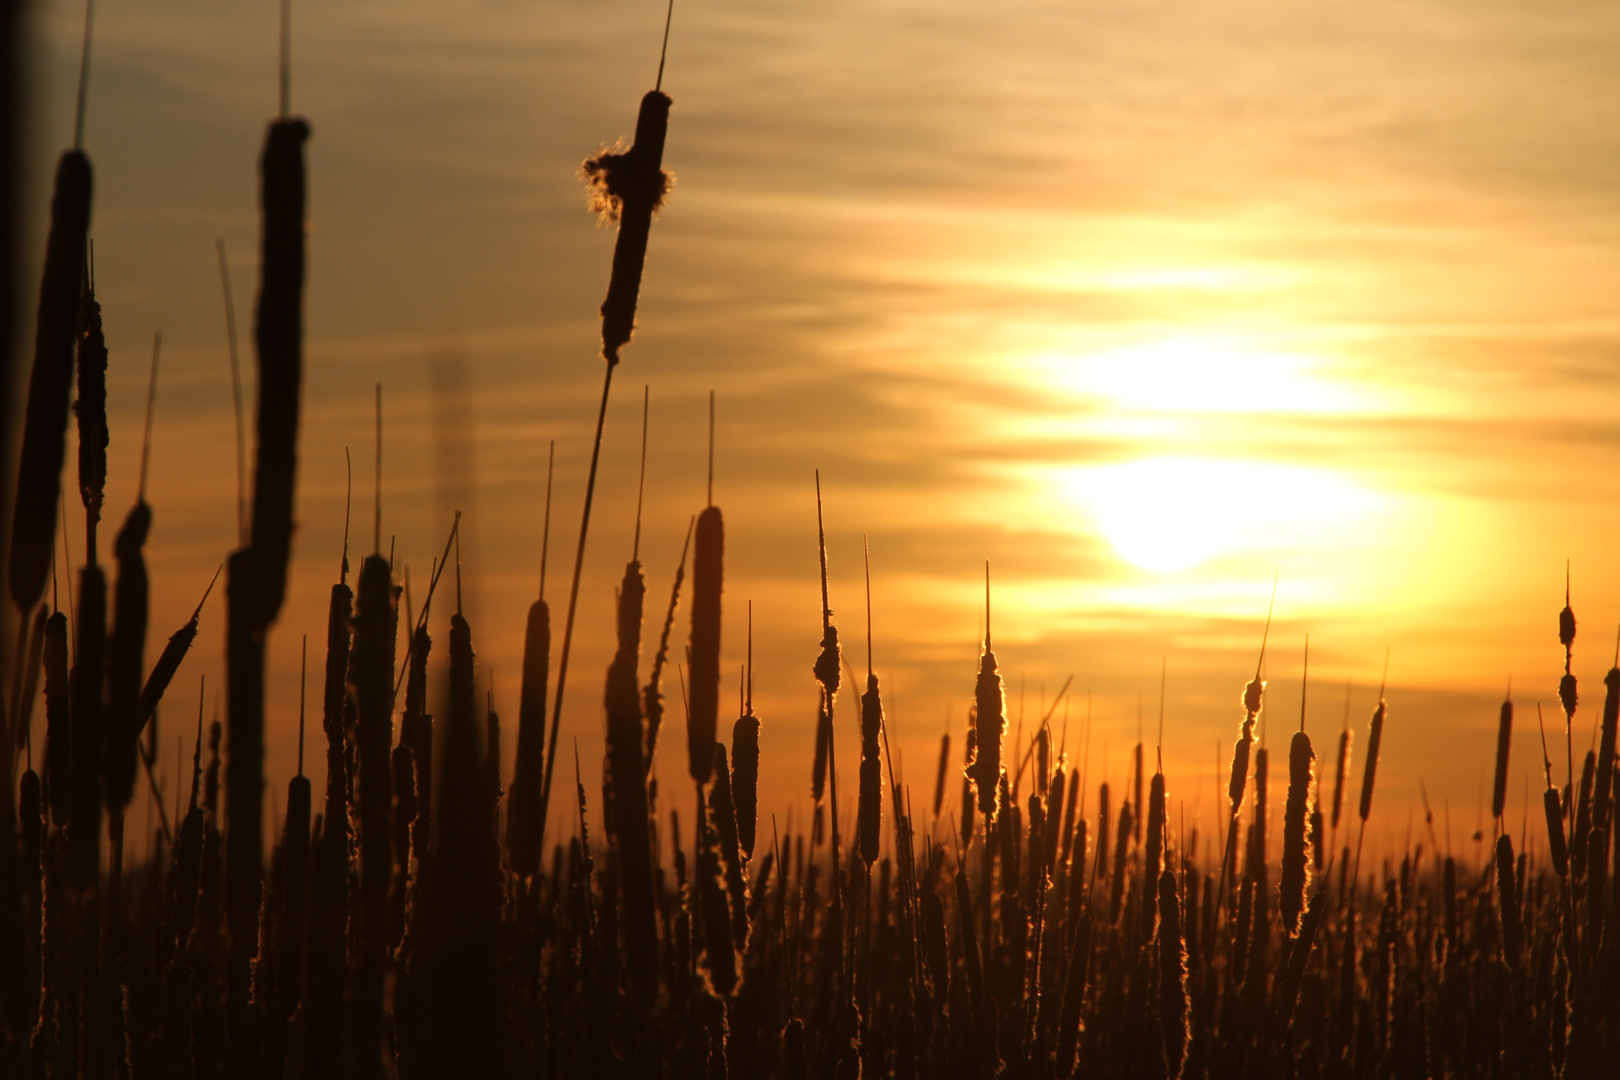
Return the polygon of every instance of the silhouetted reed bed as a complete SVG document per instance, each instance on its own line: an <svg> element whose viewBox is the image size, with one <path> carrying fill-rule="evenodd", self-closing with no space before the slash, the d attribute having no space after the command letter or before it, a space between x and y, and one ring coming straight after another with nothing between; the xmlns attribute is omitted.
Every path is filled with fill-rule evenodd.
<svg viewBox="0 0 1620 1080"><path fill-rule="evenodd" d="M1353 740L1348 716L1337 743L1326 816L1310 734L1291 733L1278 865L1273 865L1261 671L1232 689L1236 738L1213 836L1187 831L1158 749L1150 778L1139 740L1130 778L1112 786L1073 762L1045 723L1025 739L1012 732L988 614L978 668L960 673L967 724L942 738L930 801L900 783L870 650L864 692L839 709L843 664L819 531L822 626L805 628L802 687L818 694L803 744L789 746L754 709L751 647L729 745L721 738L725 528L713 500L693 516L667 604L645 611L648 580L634 548L613 602L587 596L585 610L616 625L616 648L602 683L603 741L575 749L604 764L599 799L578 778L548 817L577 575L557 668L544 581L523 627L471 627L456 603L446 643L431 640L427 616L451 549L438 560L418 617L401 620L402 572L380 549L362 558L352 585L346 547L315 660L327 780L318 800L301 768L287 787L268 857L263 849L264 727L264 674L265 649L286 592L296 498L302 343L305 122L284 116L269 125L262 163L262 267L255 328L259 386L250 534L224 561L224 613L201 604L149 665L144 543L155 512L141 495L114 540L111 583L95 539L107 472L132 458L106 427L104 318L87 269L90 164L77 148L64 155L56 178L11 536L10 587L20 633L7 670L0 837L0 1075L39 1077L1067 1077L1582 1077L1611 1075L1620 1036L1620 844L1611 843L1620 668L1608 672L1597 748L1560 790L1544 745L1543 836L1515 844L1503 821L1513 707L1500 711L1490 830L1472 863L1419 838L1361 868L1385 724L1403 722L1381 695L1366 728L1355 844L1338 836ZM628 343L653 213L668 187L661 166L671 99L656 90L643 99L634 147L586 166L621 225L602 331L609 373ZM171 818L152 781L157 707L189 711L183 664L203 618L224 615L229 703L223 723L196 721L188 777L168 777ZM67 609L46 594L56 543L74 367L85 553ZM477 647L482 633L524 635L515 760L502 772L499 717L478 694ZM761 762L798 761L814 813L789 825L780 793L760 790ZM1576 718L1575 619L1567 600L1559 621L1565 723ZM125 846L125 815L139 795L157 802L156 835ZM839 806L838 740L859 741L855 799ZM654 779L661 748L665 783L694 784L696 819L683 821ZM672 633L686 701L666 711ZM429 685L434 645L449 653L445 688ZM658 739L667 711L684 719L686 740Z"/></svg>

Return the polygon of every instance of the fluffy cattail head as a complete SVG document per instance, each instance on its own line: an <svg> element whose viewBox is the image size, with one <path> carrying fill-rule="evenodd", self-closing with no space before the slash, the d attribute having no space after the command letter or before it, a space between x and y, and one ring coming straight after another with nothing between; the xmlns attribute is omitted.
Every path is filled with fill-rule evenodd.
<svg viewBox="0 0 1620 1080"><path fill-rule="evenodd" d="M1257 677L1246 684L1243 696L1243 702L1246 713L1251 719L1257 715L1260 709L1266 683Z"/></svg>
<svg viewBox="0 0 1620 1080"><path fill-rule="evenodd" d="M1576 635L1576 619L1569 601L1569 597L1566 590L1566 603L1559 615L1559 641L1565 649L1571 648Z"/></svg>

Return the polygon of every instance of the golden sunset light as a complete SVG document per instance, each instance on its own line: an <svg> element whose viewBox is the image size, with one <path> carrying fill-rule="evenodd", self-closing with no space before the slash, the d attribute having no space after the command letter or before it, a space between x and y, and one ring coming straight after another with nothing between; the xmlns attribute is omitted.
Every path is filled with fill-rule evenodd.
<svg viewBox="0 0 1620 1080"><path fill-rule="evenodd" d="M623 954L589 1006L623 1027L681 1001L666 1041L575 1057L554 1032L585 1021L526 1002L535 1035L502 1066L514 1075L683 1075L709 1062L686 1040L742 1031L730 1076L778 1076L785 998L750 1016L712 968L698 998L646 965L674 965L675 841L689 901L705 874L741 891L703 831L719 812L710 753L756 736L758 823L747 888L773 842L804 893L803 865L865 844L859 799L909 797L915 853L902 857L886 801L881 842L909 920L937 889L955 950L959 865L990 904L987 811L971 836L964 793L1044 823L1060 776L1095 831L1102 784L1143 814L1141 775L1159 773L1161 867L1242 887L1247 863L1226 864L1234 740L1269 754L1271 821L1238 798L1276 921L1291 756L1306 731L1320 803L1347 724L1346 818L1313 851L1359 875L1323 924L1377 944L1385 885L1414 856L1432 920L1442 851L1488 908L1499 837L1517 845L1525 956L1469 939L1468 962L1583 987L1598 938L1565 939L1556 898L1616 940L1620 907L1548 863L1555 846L1538 801L1550 783L1560 842L1607 853L1606 818L1557 803L1609 788L1620 659L1620 11L1601 4L1099 0L777 0L98 1L26 0L10 12L12 232L6 449L10 616L0 620L15 776L56 812L45 765L89 706L142 733L138 774L105 733L106 776L81 792L79 837L98 785L119 839L73 840L73 890L156 889L197 774L239 807L217 920L223 1075L243 1075L253 890L279 875L295 777L308 777L305 854L347 805L356 885L334 980L352 1071L299 1065L296 1024L257 1045L285 1076L453 1076L450 1059L393 1034L411 974L407 909L433 873L406 829L405 778L456 813L455 769L497 792L466 859L493 858L505 884L501 947L545 949L523 904L555 903L583 823L602 895L623 903ZM1029 985L972 990L976 1029L917 1030L846 1061L806 1017L812 1075L926 1075L955 1053L969 1076L1066 1077L1059 1019L978 1013L1063 992L1080 915L1047 932L1045 884L1023 885L1024 923L1001 913L1020 869L999 861L997 928L979 911L987 982L1037 964ZM1338 1034L1265 1044L1295 1006L1281 980L1249 1003L1247 1043L1163 1045L1121 1073L1110 1036L1068 1045L1101 1076L1382 1076ZM6 866L0 868L0 1076L42 1047L40 939L12 948ZM1579 1076L1580 1035L1464 1064L1435 1019L1420 1076ZM1084 1026L1105 1028L1096 965L1155 943L1157 876L1117 888L1146 937L1099 936ZM196 611L195 639L167 685L137 699L165 645ZM758 957L738 941L739 984L823 975ZM1000 759L977 742L993 673L1006 693ZM309 1013L320 964L301 954L284 998ZM1354 806L1378 709L1377 802ZM1186 941L1195 1014L1216 981ZM103 408L90 349L93 302L106 343ZM192 1076L151 1056L107 1076ZM1218 897L1208 930L1235 935L1235 892ZM869 673L881 689L881 732L862 704ZM5 997L14 952L32 996ZM632 757L641 804L615 801ZM1123 873L1094 858L1086 893ZM656 887L661 922L629 911ZM165 973L185 945L164 922ZM1299 1008L1326 1008L1308 970Z"/></svg>

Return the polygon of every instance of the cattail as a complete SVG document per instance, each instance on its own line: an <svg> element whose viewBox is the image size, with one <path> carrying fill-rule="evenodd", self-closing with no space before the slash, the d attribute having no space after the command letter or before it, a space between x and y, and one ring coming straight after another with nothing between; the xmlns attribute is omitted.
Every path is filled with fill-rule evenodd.
<svg viewBox="0 0 1620 1080"><path fill-rule="evenodd" d="M819 703L816 726L816 740L813 760L812 791L813 800L819 808L825 791L831 736L831 718L826 703L826 694L824 690ZM828 626L829 633L836 634L836 628Z"/></svg>
<svg viewBox="0 0 1620 1080"><path fill-rule="evenodd" d="M254 554L255 624L262 629L272 623L283 602L292 534L302 372L303 289L305 268L306 200L304 145L311 133L307 122L297 118L280 118L269 125L261 163L263 213L260 286L254 330L258 362L257 452L250 545Z"/></svg>
<svg viewBox="0 0 1620 1080"><path fill-rule="evenodd" d="M1588 861L1588 836L1591 826L1591 799L1595 778L1595 755L1589 750L1583 761L1578 796L1575 804L1574 827L1571 846L1571 869L1577 881L1585 877Z"/></svg>
<svg viewBox="0 0 1620 1080"><path fill-rule="evenodd" d="M1065 771L1060 768L1053 777L1048 792L1048 811L1046 815L1044 831L1044 848L1043 863L1050 868L1056 868L1059 852L1059 833L1062 826L1062 813L1064 790L1066 780ZM1073 807L1071 801L1070 805L1071 815Z"/></svg>
<svg viewBox="0 0 1620 1080"><path fill-rule="evenodd" d="M73 407L78 421L78 483L81 500L86 510L88 559L93 562L97 559L96 526L100 521L107 471L107 450L109 438L106 408L106 380L108 353L104 336L101 308L95 297L93 281L87 279L82 291L78 319L77 345L78 395Z"/></svg>
<svg viewBox="0 0 1620 1080"><path fill-rule="evenodd" d="M1106 869L1109 865L1110 826L1110 789L1108 783L1099 784L1099 795L1096 866Z"/></svg>
<svg viewBox="0 0 1620 1080"><path fill-rule="evenodd" d="M710 505L699 515L695 532L696 543L693 564L693 598L689 668L691 678L688 723L689 774L700 784L708 782L714 758L720 679L721 600L723 569L724 527L720 508Z"/></svg>
<svg viewBox="0 0 1620 1080"><path fill-rule="evenodd" d="M1347 723L1339 738L1335 767L1335 776L1333 789L1331 825L1335 830L1338 826L1341 810L1344 779L1350 766L1353 738L1353 734Z"/></svg>
<svg viewBox="0 0 1620 1080"><path fill-rule="evenodd" d="M1370 813L1379 755L1382 733L1387 711L1385 700L1381 697L1370 722L1367 756L1360 796L1358 815L1360 820L1365 823Z"/></svg>
<svg viewBox="0 0 1620 1080"><path fill-rule="evenodd" d="M106 580L101 568L91 565L81 570L75 631L77 642L69 679L71 712L72 773L71 819L69 826L72 871L70 877L75 888L90 888L96 884L99 848L103 740L106 734L102 689L105 669L106 601Z"/></svg>
<svg viewBox="0 0 1620 1080"><path fill-rule="evenodd" d="M1502 936L1501 945L1502 961L1510 968L1517 966L1521 942L1518 902L1518 894L1511 837L1504 833L1498 839L1496 849L1496 862L1500 923Z"/></svg>
<svg viewBox="0 0 1620 1080"><path fill-rule="evenodd" d="M628 562L619 590L617 610L618 649L607 673L604 707L607 719L608 762L612 796L607 811L618 839L624 901L625 937L631 974L641 1001L649 1004L656 994L658 954L644 758L641 707L636 680L645 587L638 560Z"/></svg>
<svg viewBox="0 0 1620 1080"><path fill-rule="evenodd" d="M543 779L545 729L550 650L549 607L544 599L538 599L530 605L526 621L515 763L509 798L506 841L513 871L521 877L532 877L539 871L541 838L539 834L539 800Z"/></svg>
<svg viewBox="0 0 1620 1080"><path fill-rule="evenodd" d="M974 759L968 770L977 791L978 811L986 817L987 825L994 816L997 784L1002 772L1001 760L1002 744L1006 725L1004 689L991 643L988 615L988 577L987 573L987 617L985 643L975 689Z"/></svg>
<svg viewBox="0 0 1620 1080"><path fill-rule="evenodd" d="M130 802L135 784L137 743L146 719L140 708L148 616L149 583L142 551L152 517L147 503L138 500L116 538L114 548L119 570L115 591L114 624L107 645L107 745L105 802L110 811L121 811Z"/></svg>
<svg viewBox="0 0 1620 1080"><path fill-rule="evenodd" d="M282 1020L290 1018L297 1007L304 942L303 928L310 848L311 804L311 783L302 773L302 746L303 732L301 711L300 726L300 770L288 784L287 809L283 834L283 906L280 913L279 1009Z"/></svg>
<svg viewBox="0 0 1620 1080"><path fill-rule="evenodd" d="M432 912L420 961L425 989L420 1011L426 1029L422 1034L425 1065L430 1075L495 1075L499 1054L503 1011L498 1004L497 948L502 896L498 847L483 778L475 700L475 659L468 625L459 611L450 620L449 707L440 756L438 807L432 861L422 869L424 898Z"/></svg>
<svg viewBox="0 0 1620 1080"><path fill-rule="evenodd" d="M861 749L857 817L857 827L860 856L869 869L878 858L881 832L881 797L882 783L879 753L879 732L882 725L882 706L877 677L869 672L867 679L867 688L861 699Z"/></svg>
<svg viewBox="0 0 1620 1080"><path fill-rule="evenodd" d="M360 832L359 867L362 901L358 928L364 964L375 968L375 977L380 980L386 937L387 900L394 866L390 820L392 805L391 774L392 711L395 649L398 616L397 603L388 560L378 553L365 558L361 565L348 679L356 708L356 730Z"/></svg>
<svg viewBox="0 0 1620 1080"><path fill-rule="evenodd" d="M608 293L601 307L603 354L610 364L617 364L619 349L631 339L652 217L662 204L671 181L661 166L672 99L655 88L642 97L633 145L627 151L605 150L585 162L580 169L591 187L591 208L606 220L619 222Z"/></svg>
<svg viewBox="0 0 1620 1080"><path fill-rule="evenodd" d="M732 797L730 769L727 764L725 745L716 742L714 752L713 788L709 803L709 809L723 867L726 887L730 902L732 933L739 953L746 949L748 930L746 914L746 887L743 872L734 802Z"/></svg>
<svg viewBox="0 0 1620 1080"><path fill-rule="evenodd" d="M58 610L47 619L43 653L47 734L46 787L52 822L59 828L67 825L71 815L72 767L68 643L68 625L66 615Z"/></svg>
<svg viewBox="0 0 1620 1080"><path fill-rule="evenodd" d="M736 808L739 845L745 861L752 858L755 846L757 821L760 720L754 715L750 704L744 715L737 720L733 728L732 755L732 781L733 797Z"/></svg>
<svg viewBox="0 0 1620 1080"><path fill-rule="evenodd" d="M1289 759L1290 780L1285 807L1283 845L1279 890L1279 911L1285 931L1291 936L1297 932L1309 885L1310 867L1306 850L1306 811L1313 775L1314 754L1309 737L1304 731L1298 731L1292 736Z"/></svg>
<svg viewBox="0 0 1620 1080"><path fill-rule="evenodd" d="M1512 700L1504 700L1500 710L1492 802L1492 816L1499 819L1504 812L1507 787L1513 712Z"/></svg>
<svg viewBox="0 0 1620 1080"><path fill-rule="evenodd" d="M718 840L699 802L700 833L694 882L702 926L704 964L710 985L716 994L728 997L736 987L738 979L731 915L725 890L721 882L721 865Z"/></svg>
<svg viewBox="0 0 1620 1080"><path fill-rule="evenodd" d="M1154 904L1151 899L1156 888L1160 888L1159 879L1163 864L1166 805L1165 782L1162 770L1155 773L1151 781L1147 816L1148 820L1143 882L1143 941L1151 940L1155 931L1156 916L1162 904Z"/></svg>
<svg viewBox="0 0 1620 1080"><path fill-rule="evenodd" d="M1568 850L1564 830L1560 802L1557 789L1549 786L1544 792L1543 799L1548 832L1550 855L1556 872L1561 879L1567 877L1569 871Z"/></svg>
<svg viewBox="0 0 1620 1080"><path fill-rule="evenodd" d="M55 176L45 262L41 280L35 344L19 463L9 560L9 583L12 599L20 611L29 611L43 596L53 557L62 468L66 457L66 427L73 386L76 317L85 273L92 186L91 166L86 155L76 148L61 155Z"/></svg>
<svg viewBox="0 0 1620 1080"><path fill-rule="evenodd" d="M1257 676L1246 685L1243 699L1245 710L1245 718L1242 724L1239 737L1235 743L1229 775L1228 793L1234 815L1242 803L1253 740L1253 728L1261 705L1265 683L1260 680Z"/></svg>
<svg viewBox="0 0 1620 1080"><path fill-rule="evenodd" d="M663 696L661 692L661 678L668 657L669 643L685 571L686 558L690 543L692 530L690 526L675 574L670 599L648 682L643 690L643 706L647 724L646 768L650 771L663 715Z"/></svg>
<svg viewBox="0 0 1620 1080"><path fill-rule="evenodd" d="M1133 755L1133 792L1132 803L1138 810L1138 816L1135 822L1134 840L1139 846L1142 842L1142 827L1141 808L1146 805L1143 799L1143 744L1139 741L1134 748ZM1156 881L1156 874L1152 880Z"/></svg>
<svg viewBox="0 0 1620 1080"><path fill-rule="evenodd" d="M415 812L410 831L410 844L419 859L426 857L430 849L432 831L433 719L426 709L427 668L432 642L425 625L417 625L409 653L406 686L407 692L405 713L401 723L400 735L401 745L410 746L412 757ZM536 865L538 865L538 840L537 842Z"/></svg>
<svg viewBox="0 0 1620 1080"><path fill-rule="evenodd" d="M933 802L933 816L937 819L942 812L945 789L945 783L948 771L948 763L950 747L950 735L948 731L942 735L935 791Z"/></svg>
<svg viewBox="0 0 1620 1080"><path fill-rule="evenodd" d="M1594 823L1607 829L1610 821L1615 763L1617 731L1620 727L1620 666L1611 667L1604 680L1606 691L1602 717L1594 800Z"/></svg>
<svg viewBox="0 0 1620 1080"><path fill-rule="evenodd" d="M789 1080L808 1080L808 1067L805 1046L803 1021L794 1016L784 1028L783 1043L786 1074Z"/></svg>
<svg viewBox="0 0 1620 1080"><path fill-rule="evenodd" d="M1081 775L1079 770L1072 769L1067 772L1066 785L1066 806L1063 820L1061 838L1061 861L1068 862L1071 858L1073 833L1075 824L1076 814L1081 785Z"/></svg>
<svg viewBox="0 0 1620 1080"><path fill-rule="evenodd" d="M1181 1075L1189 1039L1186 953L1183 944L1180 909L1174 872L1166 869L1159 878L1157 886L1158 905L1163 923L1159 933L1159 955L1160 965L1159 996L1160 1016L1168 1076L1173 1080Z"/></svg>
<svg viewBox="0 0 1620 1080"><path fill-rule="evenodd" d="M1111 922L1118 923L1124 894L1127 850L1133 827L1133 818L1131 802L1127 799L1122 804L1118 821L1115 845L1113 876L1111 882L1109 917Z"/></svg>

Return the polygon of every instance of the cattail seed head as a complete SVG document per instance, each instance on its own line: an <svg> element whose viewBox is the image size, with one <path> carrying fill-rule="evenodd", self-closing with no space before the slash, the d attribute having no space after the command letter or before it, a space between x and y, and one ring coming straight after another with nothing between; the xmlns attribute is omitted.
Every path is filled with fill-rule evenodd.
<svg viewBox="0 0 1620 1080"><path fill-rule="evenodd" d="M1496 849L1496 861L1502 960L1510 968L1517 966L1521 945L1517 880L1511 837L1505 833L1498 838Z"/></svg>
<svg viewBox="0 0 1620 1080"><path fill-rule="evenodd" d="M601 308L603 352L610 365L617 362L619 349L631 339L652 217L661 206L671 181L661 164L666 137L671 98L655 89L642 97L633 145L627 150L605 150L584 162L580 170L591 188L591 209L607 220L617 220L619 225L608 292Z"/></svg>
<svg viewBox="0 0 1620 1080"><path fill-rule="evenodd" d="M1381 699L1373 714L1370 725L1367 756L1360 798L1358 814L1361 821L1365 822L1369 818L1378 763L1382 732L1386 715L1386 703Z"/></svg>
<svg viewBox="0 0 1620 1080"><path fill-rule="evenodd" d="M1578 705L1577 678L1572 674L1566 673L1559 681L1559 696L1562 707L1567 716L1573 716Z"/></svg>
<svg viewBox="0 0 1620 1080"><path fill-rule="evenodd" d="M732 786L735 805L740 849L745 859L751 859L755 850L758 790L760 720L750 711L736 721L733 728L732 755Z"/></svg>
<svg viewBox="0 0 1620 1080"><path fill-rule="evenodd" d="M1543 798L1549 843L1549 852L1556 872L1561 879L1567 877L1569 870L1567 841L1565 836L1559 796L1556 788L1548 787L1544 792Z"/></svg>
<svg viewBox="0 0 1620 1080"><path fill-rule="evenodd" d="M689 668L690 674L688 732L689 771L695 782L707 783L713 764L718 717L720 678L721 600L723 577L724 527L720 508L710 505L699 515L696 527L693 569L693 598Z"/></svg>
<svg viewBox="0 0 1620 1080"><path fill-rule="evenodd" d="M66 615L58 610L47 619L43 653L47 738L46 777L51 820L59 828L66 825L70 817L72 786L72 755L70 743L70 701L68 651L68 625Z"/></svg>
<svg viewBox="0 0 1620 1080"><path fill-rule="evenodd" d="M1513 709L1511 701L1505 700L1500 709L1498 737L1496 755L1492 802L1492 817L1500 818L1504 812L1507 789L1508 771L1512 729Z"/></svg>
<svg viewBox="0 0 1620 1080"><path fill-rule="evenodd" d="M1351 756L1353 744L1353 733L1348 725L1339 737L1332 801L1331 824L1336 830L1340 819L1344 781L1351 763Z"/></svg>
<svg viewBox="0 0 1620 1080"><path fill-rule="evenodd" d="M1168 1076L1173 1080L1180 1077L1184 1065L1189 1037L1188 1021L1189 1006L1186 982L1187 974L1180 909L1175 874L1167 869L1159 876L1157 886L1157 905L1162 923L1159 933L1159 955L1160 965L1159 996L1160 1016Z"/></svg>
<svg viewBox="0 0 1620 1080"><path fill-rule="evenodd" d="M976 788L979 812L991 820L994 816L997 784L1002 772L1001 760L1002 744L1006 725L1003 681L998 673L995 654L987 647L982 656L975 690L974 759L967 771Z"/></svg>
<svg viewBox="0 0 1620 1080"><path fill-rule="evenodd" d="M1559 642L1566 649L1571 648L1576 635L1576 619L1566 591L1566 604L1559 614Z"/></svg>
<svg viewBox="0 0 1620 1080"><path fill-rule="evenodd" d="M945 791L945 783L948 773L948 763L950 748L950 733L942 735L935 790L933 802L933 817L938 818L942 811Z"/></svg>
<svg viewBox="0 0 1620 1080"><path fill-rule="evenodd" d="M861 699L861 756L859 780L857 829L860 855L869 868L878 859L881 833L881 766L879 754L879 734L882 723L882 707L878 681L874 673L867 676L867 688Z"/></svg>
<svg viewBox="0 0 1620 1080"><path fill-rule="evenodd" d="M531 603L526 620L515 763L508 804L506 841L513 871L521 877L531 877L538 873L540 864L539 801L543 780L550 644L549 607L543 599Z"/></svg>
<svg viewBox="0 0 1620 1080"><path fill-rule="evenodd" d="M1309 884L1310 868L1306 850L1306 813L1313 776L1314 753L1308 735L1300 730L1293 735L1290 748L1290 780L1285 809L1282 863L1281 865L1279 911L1285 931L1292 936L1297 932Z"/></svg>
<svg viewBox="0 0 1620 1080"><path fill-rule="evenodd" d="M1156 772L1152 778L1148 797L1147 832L1143 877L1144 941L1151 940L1155 930L1156 915L1160 906L1149 901L1154 889L1160 887L1160 872L1163 868L1164 840L1166 809L1165 781L1162 772ZM1174 888L1173 875L1166 873L1172 880L1172 892Z"/></svg>

